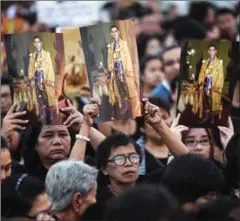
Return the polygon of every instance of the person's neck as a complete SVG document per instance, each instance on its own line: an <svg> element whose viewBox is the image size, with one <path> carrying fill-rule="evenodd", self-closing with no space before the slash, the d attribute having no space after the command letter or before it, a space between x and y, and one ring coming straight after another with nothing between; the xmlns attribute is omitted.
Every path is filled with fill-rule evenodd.
<svg viewBox="0 0 240 221"><path fill-rule="evenodd" d="M130 187L134 186L135 184L136 183L125 184L118 182L114 180L110 180L110 184L109 187L111 191L113 194L113 195L117 196L123 192Z"/></svg>
<svg viewBox="0 0 240 221"><path fill-rule="evenodd" d="M151 93L151 91L155 88L145 85L144 83L143 88L143 96L145 97L149 97Z"/></svg>
<svg viewBox="0 0 240 221"><path fill-rule="evenodd" d="M73 211L69 209L69 210L62 212L56 212L55 215L60 221L67 221L65 220L72 221L78 221L79 219Z"/></svg>
<svg viewBox="0 0 240 221"><path fill-rule="evenodd" d="M114 41L117 42L119 41L119 38L115 38Z"/></svg>
<svg viewBox="0 0 240 221"><path fill-rule="evenodd" d="M146 150L147 150L151 153L157 154L156 155L156 157L164 157L168 155L169 151L167 147L164 143L163 141L157 140L159 141L155 140L157 141L151 139L147 139L144 146Z"/></svg>
<svg viewBox="0 0 240 221"><path fill-rule="evenodd" d="M214 57L210 57L210 60L214 60L216 57L215 55Z"/></svg>

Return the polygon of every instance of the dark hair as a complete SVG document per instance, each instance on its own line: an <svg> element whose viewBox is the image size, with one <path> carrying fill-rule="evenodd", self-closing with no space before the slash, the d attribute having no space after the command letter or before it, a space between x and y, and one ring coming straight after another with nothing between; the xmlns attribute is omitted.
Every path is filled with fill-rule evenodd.
<svg viewBox="0 0 240 221"><path fill-rule="evenodd" d="M11 77L9 76L2 76L1 79L1 86L4 85L5 85L9 86L11 94L12 101L13 99L13 81Z"/></svg>
<svg viewBox="0 0 240 221"><path fill-rule="evenodd" d="M97 168L100 169L105 167L109 158L112 149L115 149L121 146L127 146L128 144L132 144L134 147L136 151L136 152L140 154L140 151L136 148L134 140L129 136L121 132L116 132L109 136L103 141L100 143L97 149L96 156L97 164Z"/></svg>
<svg viewBox="0 0 240 221"><path fill-rule="evenodd" d="M209 8L213 8L211 9L215 10L215 6L211 3L209 2L204 1L200 2L192 2L190 5L189 16L193 19L200 22L201 23L203 23L206 16Z"/></svg>
<svg viewBox="0 0 240 221"><path fill-rule="evenodd" d="M142 34L138 37L137 41L138 49L139 60L143 60L145 56L145 53L148 42L153 39L157 39L160 43L163 43L165 36L166 35L160 34L154 34L149 36L149 35Z"/></svg>
<svg viewBox="0 0 240 221"><path fill-rule="evenodd" d="M228 189L232 188L239 189L240 187L240 132L236 132L229 142L225 151L225 155L227 162L225 169L225 176L227 181L227 185Z"/></svg>
<svg viewBox="0 0 240 221"><path fill-rule="evenodd" d="M119 29L117 25L112 25L110 28L110 30L111 32L113 28L116 28L118 31Z"/></svg>
<svg viewBox="0 0 240 221"><path fill-rule="evenodd" d="M35 177L27 176L29 175L26 174L22 175L13 175L9 177L2 183L1 188L1 193L2 207L3 205L2 212L2 216L7 217L11 217L26 216L29 212L31 210L33 201L35 200L37 196L45 191L45 187L44 182Z"/></svg>
<svg viewBox="0 0 240 221"><path fill-rule="evenodd" d="M158 60L162 62L162 58L158 56L154 55L152 55L148 56L144 57L144 58L140 63L140 74L143 75L145 70L148 63L149 62L153 60Z"/></svg>
<svg viewBox="0 0 240 221"><path fill-rule="evenodd" d="M207 195L210 191L217 191L215 192L221 191L224 186L224 181L225 183L224 177L220 169L211 161L200 156L192 154L188 154L176 158L170 163L164 172L162 181L179 200L181 203L192 202L196 201L199 197Z"/></svg>
<svg viewBox="0 0 240 221"><path fill-rule="evenodd" d="M224 14L230 14L234 17L236 17L236 16L238 12L235 13L234 11L229 8L224 8L226 7L222 8L218 10L217 9L216 16L226 15Z"/></svg>
<svg viewBox="0 0 240 221"><path fill-rule="evenodd" d="M182 216L182 212L180 208L179 204L176 199L164 186L160 185L149 185L140 185L129 189L125 191L117 197L115 197L108 201L107 206L106 212L104 220L113 221L130 221L134 220L143 221L151 221L162 220L162 219L170 221L177 220Z"/></svg>
<svg viewBox="0 0 240 221"><path fill-rule="evenodd" d="M217 49L217 48L215 44L211 44L208 46L208 50L210 47L214 47L216 51Z"/></svg>
<svg viewBox="0 0 240 221"><path fill-rule="evenodd" d="M41 37L37 36L34 36L33 39L33 41L38 38L41 42L42 42L42 41Z"/></svg>
<svg viewBox="0 0 240 221"><path fill-rule="evenodd" d="M173 45L168 47L166 47L161 53L160 55L163 59L163 55L167 52L174 49L179 48L181 47L178 45Z"/></svg>
<svg viewBox="0 0 240 221"><path fill-rule="evenodd" d="M1 135L1 149L7 149L8 148L8 144L5 138Z"/></svg>
<svg viewBox="0 0 240 221"><path fill-rule="evenodd" d="M212 133L210 129L204 128L203 128L206 132L209 139L210 145L210 159L214 159L214 145ZM192 128L189 128L189 130L185 131L182 132L182 140L184 144L186 139L186 138L188 134Z"/></svg>
<svg viewBox="0 0 240 221"><path fill-rule="evenodd" d="M175 25L174 36L176 40L180 43L185 40L194 39L204 39L206 36L206 30L203 25L198 21L190 18L184 17L183 18L179 18Z"/></svg>
<svg viewBox="0 0 240 221"><path fill-rule="evenodd" d="M230 215L233 210L236 209L240 208L240 201L231 197L220 197L215 200L211 200L211 201L205 204L198 206L198 212L196 217L198 221L223 221L231 221L235 220Z"/></svg>
<svg viewBox="0 0 240 221"><path fill-rule="evenodd" d="M25 166L28 173L28 174L32 175L36 175L36 172L39 167L39 165L42 165L41 161L37 152L36 149L35 150L38 140L38 138L41 132L42 126L43 126L41 122L39 121L32 121L28 126L24 132L22 138L21 142L22 148L22 154L24 161Z"/></svg>

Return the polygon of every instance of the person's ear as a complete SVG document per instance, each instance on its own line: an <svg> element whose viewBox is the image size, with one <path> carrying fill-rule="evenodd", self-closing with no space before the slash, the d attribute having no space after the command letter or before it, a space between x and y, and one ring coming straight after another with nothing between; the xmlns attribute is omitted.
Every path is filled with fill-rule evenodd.
<svg viewBox="0 0 240 221"><path fill-rule="evenodd" d="M83 203L83 197L81 193L75 193L72 198L72 206L75 212L75 213L79 213L82 205Z"/></svg>
<svg viewBox="0 0 240 221"><path fill-rule="evenodd" d="M107 169L106 171L106 167L103 168L102 166L101 171L105 176L109 175Z"/></svg>

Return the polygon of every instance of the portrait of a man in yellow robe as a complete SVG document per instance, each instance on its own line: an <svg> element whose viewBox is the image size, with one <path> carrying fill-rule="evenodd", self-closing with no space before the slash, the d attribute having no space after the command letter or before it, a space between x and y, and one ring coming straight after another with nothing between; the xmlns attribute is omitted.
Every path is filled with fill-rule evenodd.
<svg viewBox="0 0 240 221"><path fill-rule="evenodd" d="M207 60L203 60L201 68L198 79L199 89L199 118L201 119L205 116L203 116L203 112L206 112L207 115L209 111L210 112L216 114L217 114L219 119L221 118L222 108L222 100L221 102L223 88L224 86L224 80L223 61L218 58L217 55L217 49L215 45L211 44L210 46L209 44L208 51L209 57Z"/></svg>
<svg viewBox="0 0 240 221"><path fill-rule="evenodd" d="M111 76L111 82L109 88L109 101L112 105L117 104L120 109L126 110L129 102L133 105L136 98L138 98L138 90L135 82L134 75L133 66L128 46L127 41L122 40L120 37L120 33L119 29L116 25L112 25L110 29L110 33L113 40L108 46L108 59L107 57L108 70ZM134 109L133 114L134 116Z"/></svg>
<svg viewBox="0 0 240 221"><path fill-rule="evenodd" d="M29 59L28 76L31 80L33 88L33 104L34 102L36 109L38 115L41 107L46 107L53 106L55 103L55 90L54 86L55 82L55 74L51 58L50 53L46 51L42 48L42 44L43 44L42 40L39 36L35 36L33 39L33 44L35 48L35 51L29 55Z"/></svg>

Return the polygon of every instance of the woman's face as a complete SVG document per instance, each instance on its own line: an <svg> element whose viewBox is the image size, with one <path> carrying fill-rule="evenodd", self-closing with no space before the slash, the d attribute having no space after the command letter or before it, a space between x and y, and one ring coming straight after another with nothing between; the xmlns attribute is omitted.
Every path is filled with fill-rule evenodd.
<svg viewBox="0 0 240 221"><path fill-rule="evenodd" d="M50 200L49 202L48 197L46 193L44 192L40 194L34 199L34 200L32 204L32 207L28 215L32 217L36 217L39 213L46 212L46 213L49 212L50 208L51 204L50 206Z"/></svg>
<svg viewBox="0 0 240 221"><path fill-rule="evenodd" d="M71 144L71 138L66 126L62 125L46 125L44 126L43 126L38 138L38 141L36 149L43 164L47 162L56 162L65 159L69 156L70 152Z"/></svg>
<svg viewBox="0 0 240 221"><path fill-rule="evenodd" d="M211 146L210 142L211 142L206 130L207 129L199 128L191 128L188 132L186 137L183 141L184 143L188 148L192 154L197 154L202 156L205 158L210 158Z"/></svg>
<svg viewBox="0 0 240 221"><path fill-rule="evenodd" d="M108 160L112 160L112 161L107 163L106 167L102 170L103 174L109 176L111 182L115 182L125 184L134 184L138 178L139 174L139 168L140 162L136 163L133 163L127 158L125 164L121 166L117 165L116 164L113 160L116 157L122 156L127 157L131 155L135 154L136 156L137 152L132 144L128 144L127 146L121 146L112 149L109 157Z"/></svg>
<svg viewBox="0 0 240 221"><path fill-rule="evenodd" d="M151 55L155 55L159 52L161 45L158 39L154 38L152 39L150 39L147 43L145 54L146 56Z"/></svg>
<svg viewBox="0 0 240 221"><path fill-rule="evenodd" d="M165 76L163 70L163 64L161 60L159 59L154 59L149 61L148 61L145 68L142 79L144 84L151 88L153 88L155 87L162 82L165 78Z"/></svg>

